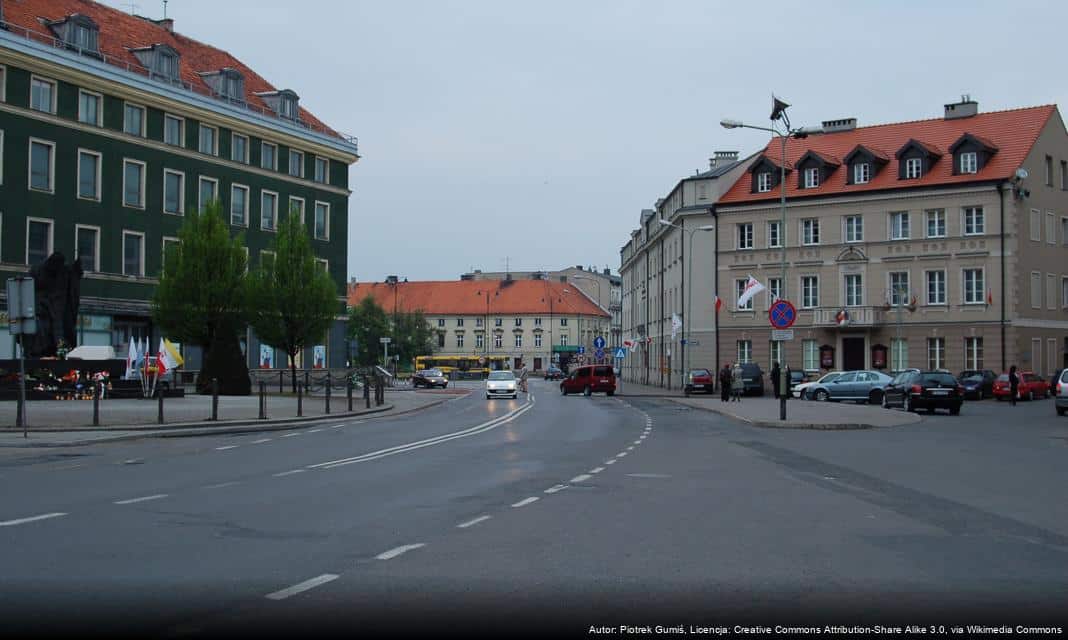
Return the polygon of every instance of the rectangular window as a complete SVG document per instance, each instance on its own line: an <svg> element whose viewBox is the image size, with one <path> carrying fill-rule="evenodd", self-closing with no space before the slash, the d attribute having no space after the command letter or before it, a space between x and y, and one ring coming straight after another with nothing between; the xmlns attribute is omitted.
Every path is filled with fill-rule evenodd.
<svg viewBox="0 0 1068 640"><path fill-rule="evenodd" d="M201 123L199 127L199 132L198 151L205 154L212 155L218 155L218 133L216 128Z"/></svg>
<svg viewBox="0 0 1068 640"><path fill-rule="evenodd" d="M456 326L459 327L463 327L464 325L464 319L462 318L457 318Z"/></svg>
<svg viewBox="0 0 1068 640"><path fill-rule="evenodd" d="M1061 217L1061 238L1062 246L1068 247L1068 217ZM0 131L0 152L2 152L2 131ZM0 164L0 184L2 184L2 164Z"/></svg>
<svg viewBox="0 0 1068 640"><path fill-rule="evenodd" d="M289 212L293 215L298 216L301 223L303 225L305 221L305 200L302 198L291 196L289 200Z"/></svg>
<svg viewBox="0 0 1068 640"><path fill-rule="evenodd" d="M503 346L503 338L502 334L495 334L494 339L494 347L498 349ZM566 344L566 336L561 336L562 341L561 344Z"/></svg>
<svg viewBox="0 0 1068 640"><path fill-rule="evenodd" d="M819 167L805 168L804 177L804 188L814 188L819 186Z"/></svg>
<svg viewBox="0 0 1068 640"><path fill-rule="evenodd" d="M960 154L959 159L959 173L964 174L973 174L977 172L977 152L965 152Z"/></svg>
<svg viewBox="0 0 1068 640"><path fill-rule="evenodd" d="M84 90L79 90L79 102L78 121L85 124L99 127L102 123L102 95Z"/></svg>
<svg viewBox="0 0 1068 640"><path fill-rule="evenodd" d="M144 197L145 193L146 166L145 163L136 160L124 159L123 168L123 205L127 207L138 208L145 208L145 203Z"/></svg>
<svg viewBox="0 0 1068 640"><path fill-rule="evenodd" d="M891 371L901 371L908 368L908 356L907 339L901 338L891 338L891 352L890 356L891 360L890 365Z"/></svg>
<svg viewBox="0 0 1068 640"><path fill-rule="evenodd" d="M1056 223L1055 214L1050 211L1046 211L1046 242L1049 244L1057 244L1056 229Z"/></svg>
<svg viewBox="0 0 1068 640"><path fill-rule="evenodd" d="M261 142L261 168L272 170L277 170L277 146L274 144L266 142Z"/></svg>
<svg viewBox="0 0 1068 640"><path fill-rule="evenodd" d="M494 319L494 326L497 327L503 327L503 319L498 317Z"/></svg>
<svg viewBox="0 0 1068 640"><path fill-rule="evenodd" d="M772 367L777 363L783 363L782 353L783 355L783 341L776 341L774 340L769 342L770 357L768 367Z"/></svg>
<svg viewBox="0 0 1068 640"><path fill-rule="evenodd" d="M249 187L234 184L231 189L231 225L248 227L248 203Z"/></svg>
<svg viewBox="0 0 1068 640"><path fill-rule="evenodd" d="M209 203L216 201L219 199L218 190L219 180L203 176L199 178L198 203L199 210L203 212Z"/></svg>
<svg viewBox="0 0 1068 640"><path fill-rule="evenodd" d="M1068 276L1062 276L1061 286L1062 288L1062 307L1068 308ZM1068 349L1065 350L1068 351Z"/></svg>
<svg viewBox="0 0 1068 640"><path fill-rule="evenodd" d="M981 370L984 368L983 345L983 337L966 337L964 346L965 354L965 369L970 370Z"/></svg>
<svg viewBox="0 0 1068 640"><path fill-rule="evenodd" d="M476 348L480 349L484 349L484 334L480 333L475 334L476 344Z"/></svg>
<svg viewBox="0 0 1068 640"><path fill-rule="evenodd" d="M768 248L782 248L781 221L769 221L767 234L768 242Z"/></svg>
<svg viewBox="0 0 1068 640"><path fill-rule="evenodd" d="M0 129L0 185L4 184L3 183L3 168L4 164L3 160L4 154L4 131ZM2 71L2 67L0 67L0 71Z"/></svg>
<svg viewBox="0 0 1068 640"><path fill-rule="evenodd" d="M778 277L768 277L767 292L769 307L771 303L783 297L782 286L782 279Z"/></svg>
<svg viewBox="0 0 1068 640"><path fill-rule="evenodd" d="M446 320L443 318L439 318L438 321L438 327L445 327L446 325Z"/></svg>
<svg viewBox="0 0 1068 640"><path fill-rule="evenodd" d="M845 277L845 305L854 307L863 305L863 291L862 276L859 274L847 274Z"/></svg>
<svg viewBox="0 0 1068 640"><path fill-rule="evenodd" d="M140 137L144 137L145 118L145 107L127 103L124 106L124 118L123 131L127 134Z"/></svg>
<svg viewBox="0 0 1068 640"><path fill-rule="evenodd" d="M753 249L753 227L752 223L741 223L737 225L737 249Z"/></svg>
<svg viewBox="0 0 1068 640"><path fill-rule="evenodd" d="M514 348L522 348L523 345L522 334L514 334Z"/></svg>
<svg viewBox="0 0 1068 640"><path fill-rule="evenodd" d="M802 364L804 371L819 371L819 360L818 345L817 340L807 339L802 341L803 360Z"/></svg>
<svg viewBox="0 0 1068 640"><path fill-rule="evenodd" d="M34 190L50 192L54 192L54 179L55 143L31 138L29 152L30 167L29 188Z"/></svg>
<svg viewBox="0 0 1068 640"><path fill-rule="evenodd" d="M854 175L854 184L864 184L870 182L870 164L865 162L866 163L859 163L855 164L853 169Z"/></svg>
<svg viewBox="0 0 1068 640"><path fill-rule="evenodd" d="M56 114L56 83L51 80L33 76L31 80L30 109L53 114Z"/></svg>
<svg viewBox="0 0 1068 640"><path fill-rule="evenodd" d="M534 335L534 347L537 348L541 348L542 346L542 334L538 333Z"/></svg>
<svg viewBox="0 0 1068 640"><path fill-rule="evenodd" d="M329 163L328 159L316 156L315 159L315 169L314 178L315 182L326 184L329 182L328 171L329 167Z"/></svg>
<svg viewBox="0 0 1068 640"><path fill-rule="evenodd" d="M521 327L522 325L522 318L514 318L514 326L517 327Z"/></svg>
<svg viewBox="0 0 1068 640"><path fill-rule="evenodd" d="M79 149L78 154L77 198L99 201L101 190L101 175L102 155L97 152Z"/></svg>
<svg viewBox="0 0 1068 640"><path fill-rule="evenodd" d="M739 279L735 281L736 285L736 304L743 294L747 283L747 279ZM746 301L745 305L736 307L739 310L753 310L753 297Z"/></svg>
<svg viewBox="0 0 1068 640"><path fill-rule="evenodd" d="M984 270L980 268L963 269L964 304L981 304L985 303L984 293L985 291L985 285Z"/></svg>
<svg viewBox="0 0 1068 640"><path fill-rule="evenodd" d="M322 202L316 202L314 216L314 238L320 240L329 240L329 227L330 205Z"/></svg>
<svg viewBox="0 0 1068 640"><path fill-rule="evenodd" d="M184 214L185 182L185 175L181 172L165 169L164 172L164 205L163 209L165 213L180 214Z"/></svg>
<svg viewBox="0 0 1068 640"><path fill-rule="evenodd" d="M463 348L464 346L464 334L456 334L456 347L459 348Z"/></svg>
<svg viewBox="0 0 1068 640"><path fill-rule="evenodd" d="M478 317L475 319L476 323L476 327L483 327L484 321L482 317Z"/></svg>
<svg viewBox="0 0 1068 640"><path fill-rule="evenodd" d="M440 332L437 336L437 344L439 348L444 348L445 344L445 334Z"/></svg>
<svg viewBox="0 0 1068 640"><path fill-rule="evenodd" d="M802 300L802 308L815 308L819 306L819 287L818 276L803 276L801 279Z"/></svg>
<svg viewBox="0 0 1068 640"><path fill-rule="evenodd" d="M771 191L772 179L772 174L769 172L762 172L757 175L757 191L762 193Z"/></svg>
<svg viewBox="0 0 1068 640"><path fill-rule="evenodd" d="M537 326L541 326L542 322L542 318L539 317L534 319L534 326L539 327Z"/></svg>
<svg viewBox="0 0 1068 640"><path fill-rule="evenodd" d="M249 163L248 154L248 137L237 133L232 133L231 146L231 160L245 164Z"/></svg>
<svg viewBox="0 0 1068 640"><path fill-rule="evenodd" d="M1032 271L1030 278L1030 284L1031 308L1036 309L1042 309L1042 273Z"/></svg>
<svg viewBox="0 0 1068 640"><path fill-rule="evenodd" d="M304 154L301 152L290 148L289 157L289 175L304 178Z"/></svg>
<svg viewBox="0 0 1068 640"><path fill-rule="evenodd" d="M76 258L81 264L83 270L87 272L99 272L99 266L100 228L94 226L76 225L75 229L76 241Z"/></svg>
<svg viewBox="0 0 1068 640"><path fill-rule="evenodd" d="M268 250L260 250L260 266L266 269L271 269L274 267L276 260L276 252Z"/></svg>
<svg viewBox="0 0 1068 640"><path fill-rule="evenodd" d="M820 242L820 230L819 219L804 219L801 221L802 229L802 245L818 245Z"/></svg>
<svg viewBox="0 0 1068 640"><path fill-rule="evenodd" d="M1061 160L1060 163L1061 187L1062 190L1068 189L1068 161Z"/></svg>
<svg viewBox="0 0 1068 640"><path fill-rule="evenodd" d="M985 216L983 207L972 206L963 208L963 235L967 236L972 235L981 235L985 233Z"/></svg>
<svg viewBox="0 0 1068 640"><path fill-rule="evenodd" d="M164 114L164 142L169 145L181 147L184 146L184 119L170 114Z"/></svg>
<svg viewBox="0 0 1068 640"><path fill-rule="evenodd" d="M1030 224L1029 237L1031 241L1041 242L1041 234L1042 214L1040 210L1036 209L1031 209L1029 218Z"/></svg>
<svg viewBox="0 0 1068 640"><path fill-rule="evenodd" d="M927 232L926 238L943 238L947 236L946 218L944 209L926 210Z"/></svg>
<svg viewBox="0 0 1068 640"><path fill-rule="evenodd" d="M277 205L278 197L276 193L270 192L265 190L261 192L261 229L271 231L277 230Z"/></svg>
<svg viewBox="0 0 1068 640"><path fill-rule="evenodd" d="M737 343L737 362L743 364L752 362L752 340L739 340Z"/></svg>
<svg viewBox="0 0 1068 640"><path fill-rule="evenodd" d="M1045 182L1046 186L1053 186L1053 161L1052 156L1046 155L1044 164L1045 170Z"/></svg>
<svg viewBox="0 0 1068 640"><path fill-rule="evenodd" d="M1052 310L1056 309L1056 274L1048 273L1046 277L1046 293L1047 309Z"/></svg>
<svg viewBox="0 0 1068 640"><path fill-rule="evenodd" d="M889 275L889 298L891 305L895 306L908 304L910 296L909 276L909 272L890 272Z"/></svg>
<svg viewBox="0 0 1068 640"><path fill-rule="evenodd" d="M561 327L568 326L568 319L566 318L561 318L560 321L560 325Z"/></svg>
<svg viewBox="0 0 1068 640"><path fill-rule="evenodd" d="M906 179L915 179L921 177L922 171L922 158L910 158L906 160Z"/></svg>
<svg viewBox="0 0 1068 640"><path fill-rule="evenodd" d="M139 232L123 231L123 275L144 276L144 234Z"/></svg>
<svg viewBox="0 0 1068 640"><path fill-rule="evenodd" d="M946 304L946 275L944 270L926 271L926 303L929 305L942 305Z"/></svg>
<svg viewBox="0 0 1068 640"><path fill-rule="evenodd" d="M0 102L6 102L6 68L0 64Z"/></svg>
<svg viewBox="0 0 1068 640"><path fill-rule="evenodd" d="M909 239L910 235L909 223L910 217L909 212L894 212L890 214L890 240L904 240Z"/></svg>
<svg viewBox="0 0 1068 640"><path fill-rule="evenodd" d="M863 219L861 215L845 216L845 242L863 242Z"/></svg>
<svg viewBox="0 0 1068 640"><path fill-rule="evenodd" d="M934 370L945 368L945 337L936 337L934 338L927 338L928 370Z"/></svg>
<svg viewBox="0 0 1068 640"><path fill-rule="evenodd" d="M26 264L32 267L42 263L53 253L53 222L50 220L34 218L27 218Z"/></svg>

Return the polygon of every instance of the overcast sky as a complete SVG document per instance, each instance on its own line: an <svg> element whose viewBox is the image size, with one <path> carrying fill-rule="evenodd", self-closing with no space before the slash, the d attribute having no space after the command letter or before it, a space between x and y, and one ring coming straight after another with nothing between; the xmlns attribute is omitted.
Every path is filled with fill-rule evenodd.
<svg viewBox="0 0 1068 640"><path fill-rule="evenodd" d="M177 31L228 50L278 87L295 89L304 105L332 127L359 137L361 160L351 168L348 274L366 282L394 274L414 280L453 279L469 269L502 270L508 258L512 269L552 269L579 264L619 268L619 250L640 215L681 178L705 167L714 150L738 150L745 156L768 141L761 132L723 129L717 123L726 116L765 125L773 92L790 102L792 124L804 125L841 117L857 117L859 126L942 116L943 105L969 93L984 111L1062 102L1068 87L1061 77L1068 2L808 2L804 3L683 1L509 1L169 0L168 11ZM137 0L139 14L162 17L162 0Z"/></svg>

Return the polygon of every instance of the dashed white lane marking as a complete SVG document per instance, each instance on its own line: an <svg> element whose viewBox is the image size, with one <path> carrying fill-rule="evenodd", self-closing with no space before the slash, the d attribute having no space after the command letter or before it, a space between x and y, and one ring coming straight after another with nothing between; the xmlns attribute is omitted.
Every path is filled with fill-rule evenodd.
<svg viewBox="0 0 1068 640"><path fill-rule="evenodd" d="M576 483L583 482L591 478L591 475L587 474L581 474L571 479L569 482Z"/></svg>
<svg viewBox="0 0 1068 640"><path fill-rule="evenodd" d="M610 459L605 462L606 465L611 465L615 463L617 461L614 459Z"/></svg>
<svg viewBox="0 0 1068 640"><path fill-rule="evenodd" d="M337 579L340 576L333 574L324 574L314 578L310 579L279 591L274 592L265 596L267 599L276 600L282 600L308 590Z"/></svg>
<svg viewBox="0 0 1068 640"><path fill-rule="evenodd" d="M307 432L309 433L317 433L322 431L322 429L318 428L316 429L312 429Z"/></svg>
<svg viewBox="0 0 1068 640"><path fill-rule="evenodd" d="M539 500L541 498L534 496L536 497L529 497L511 505L513 508L517 508L525 506L530 504Z"/></svg>
<svg viewBox="0 0 1068 640"><path fill-rule="evenodd" d="M64 516L68 514L61 512L54 512L35 516L0 522L0 527L9 526L14 526L32 522L44 520Z"/></svg>
<svg viewBox="0 0 1068 640"><path fill-rule="evenodd" d="M338 424L336 425L332 425L330 428L334 429L341 428L347 425L343 424Z"/></svg>
<svg viewBox="0 0 1068 640"><path fill-rule="evenodd" d="M595 474L599 473L604 470L604 467L597 467L595 468L590 470L589 473L591 474Z"/></svg>
<svg viewBox="0 0 1068 640"><path fill-rule="evenodd" d="M281 437L293 437L298 436L302 434L302 432L293 432L295 433L290 433L282 435Z"/></svg>
<svg viewBox="0 0 1068 640"><path fill-rule="evenodd" d="M634 442L632 443L636 445L641 444L641 438L638 438L640 439L634 441Z"/></svg>
<svg viewBox="0 0 1068 640"><path fill-rule="evenodd" d="M627 454L628 456L627 452L622 452L618 454L617 453L616 458L621 458L626 456Z"/></svg>
<svg viewBox="0 0 1068 640"><path fill-rule="evenodd" d="M425 543L416 543L414 544L404 545L382 553L376 556L376 559L381 560L388 560L401 555L409 551L417 549L425 546Z"/></svg>
<svg viewBox="0 0 1068 640"><path fill-rule="evenodd" d="M634 449L634 445L632 445L627 448L627 451L632 451Z"/></svg>
<svg viewBox="0 0 1068 640"><path fill-rule="evenodd" d="M544 493L549 494L553 494L567 488L567 485L558 484L545 490Z"/></svg>
<svg viewBox="0 0 1068 640"><path fill-rule="evenodd" d="M302 473L306 470L302 469L293 470L274 474L273 473L273 477L282 477L299 473Z"/></svg>
<svg viewBox="0 0 1068 640"><path fill-rule="evenodd" d="M241 483L237 481L229 481L227 482L203 486L202 489L214 489L226 487L236 485Z"/></svg>
<svg viewBox="0 0 1068 640"><path fill-rule="evenodd" d="M168 497L168 494L155 494L153 495L145 496L123 500L118 501L114 501L114 504L119 505L124 505L156 500Z"/></svg>
<svg viewBox="0 0 1068 640"><path fill-rule="evenodd" d="M258 440L252 441L251 445L252 444L259 444L268 442L272 441L272 438L263 438Z"/></svg>
<svg viewBox="0 0 1068 640"><path fill-rule="evenodd" d="M226 445L228 446L224 446L216 447L215 450L219 451L233 449L238 447L238 445Z"/></svg>
<svg viewBox="0 0 1068 640"><path fill-rule="evenodd" d="M479 523L487 520L492 517L488 515L483 515L463 523L457 525L457 528L467 528Z"/></svg>

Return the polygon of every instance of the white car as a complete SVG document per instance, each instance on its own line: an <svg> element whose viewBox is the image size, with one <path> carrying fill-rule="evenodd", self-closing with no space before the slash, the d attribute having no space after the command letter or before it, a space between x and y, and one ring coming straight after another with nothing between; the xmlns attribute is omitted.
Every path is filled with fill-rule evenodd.
<svg viewBox="0 0 1068 640"><path fill-rule="evenodd" d="M486 398L489 399L495 397L509 397L513 399L517 398L518 381L512 371L491 371L486 381Z"/></svg>
<svg viewBox="0 0 1068 640"><path fill-rule="evenodd" d="M793 398L804 399L805 397L804 393L807 388L817 384L829 382L835 379L843 373L841 372L834 372L826 374L817 380L803 383L796 385L791 388L791 393Z"/></svg>

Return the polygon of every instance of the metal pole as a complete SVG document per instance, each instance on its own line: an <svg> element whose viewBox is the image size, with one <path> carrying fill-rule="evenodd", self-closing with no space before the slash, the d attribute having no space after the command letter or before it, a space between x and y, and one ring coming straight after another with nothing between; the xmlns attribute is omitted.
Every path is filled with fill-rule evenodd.
<svg viewBox="0 0 1068 640"><path fill-rule="evenodd" d="M162 387L156 389L158 404L158 424L164 424L164 391Z"/></svg>
<svg viewBox="0 0 1068 640"><path fill-rule="evenodd" d="M28 428L26 414L25 371L24 334L19 333L19 365L20 369L19 378L19 405L17 411L17 426L21 426L24 431L24 438L28 438Z"/></svg>
<svg viewBox="0 0 1068 640"><path fill-rule="evenodd" d="M351 412L353 411L353 384L351 378L347 376L347 401L348 411Z"/></svg>
<svg viewBox="0 0 1068 640"><path fill-rule="evenodd" d="M284 392L283 371L279 369L279 392L280 394Z"/></svg>
<svg viewBox="0 0 1068 640"><path fill-rule="evenodd" d="M266 406L265 385L265 381L259 381L259 419L266 419Z"/></svg>
<svg viewBox="0 0 1068 640"><path fill-rule="evenodd" d="M780 282L780 297L785 288L787 273L786 250L786 198L785 167L787 134L790 132L787 124L787 131L781 137L780 189L781 221L780 225L781 245L781 262L782 272ZM786 420L786 394L782 392L783 388L780 383L780 420ZM784 372L786 365L784 355L784 345L780 345L782 348L780 352L780 370Z"/></svg>
<svg viewBox="0 0 1068 640"><path fill-rule="evenodd" d="M302 391L303 385L297 383L297 417L302 417L302 399L303 401Z"/></svg>
<svg viewBox="0 0 1068 640"><path fill-rule="evenodd" d="M369 409L371 406L370 391L369 380L368 376L364 375L363 378L363 394L365 401L365 408Z"/></svg>
<svg viewBox="0 0 1068 640"><path fill-rule="evenodd" d="M219 387L217 378L212 378L211 387L212 385L212 414L211 421L218 421L218 405Z"/></svg>
<svg viewBox="0 0 1068 640"><path fill-rule="evenodd" d="M99 426L99 408L100 398L103 382L99 382L94 385L93 406L93 426Z"/></svg>
<svg viewBox="0 0 1068 640"><path fill-rule="evenodd" d="M719 300L718 291L719 274L718 267L718 235L719 229L718 218L713 209L714 222L715 226L714 233L714 240L715 244L714 251L714 294L717 301ZM719 318L718 311L714 305L713 311L714 317L715 343L716 362L717 372L721 362L720 349ZM717 374L713 389L719 383Z"/></svg>
<svg viewBox="0 0 1068 640"><path fill-rule="evenodd" d="M324 397L325 399L325 414L330 414L330 404L332 381L331 381L329 372L327 372L327 376L326 380Z"/></svg>

